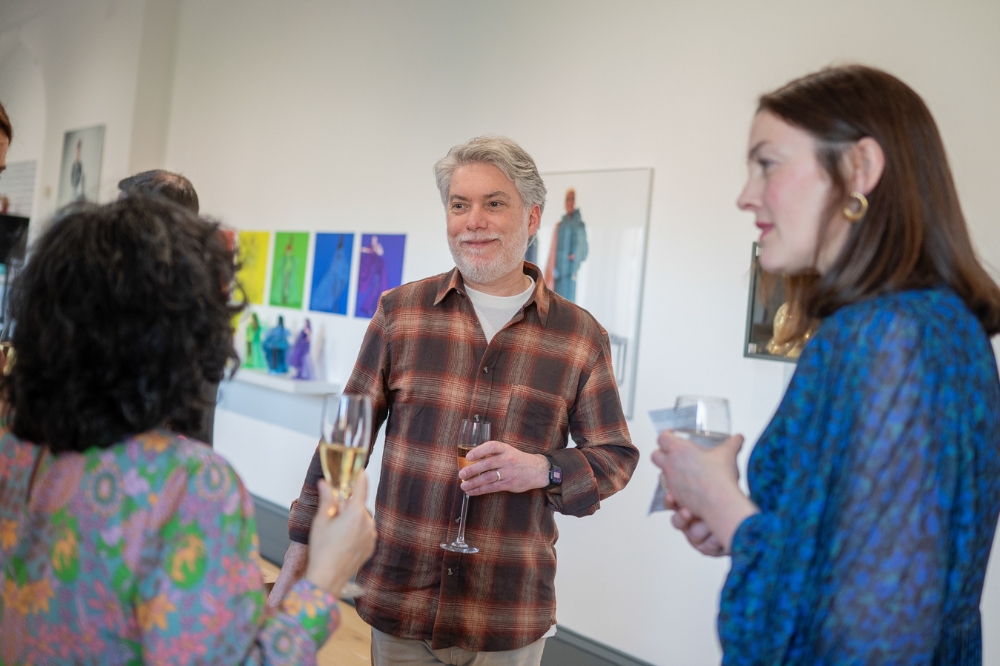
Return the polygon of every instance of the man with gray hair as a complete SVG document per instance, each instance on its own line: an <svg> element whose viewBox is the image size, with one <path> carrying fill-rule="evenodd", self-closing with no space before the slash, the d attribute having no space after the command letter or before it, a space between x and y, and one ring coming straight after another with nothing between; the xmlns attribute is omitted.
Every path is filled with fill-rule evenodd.
<svg viewBox="0 0 1000 666"><path fill-rule="evenodd" d="M616 388L607 333L586 311L548 290L537 267L522 260L530 237L538 231L546 191L532 158L515 143L503 137L480 137L453 148L434 168L446 214L447 237L456 268L447 273L405 285L384 294L369 327L345 393L369 395L375 409L373 441L381 424L388 420L375 517L379 537L375 553L357 575L365 593L356 600L359 615L372 626L373 664L539 665L545 640L555 629L556 511L578 517L595 513L601 501L624 487L635 468L639 453L631 443ZM291 545L269 603L274 605L305 568L309 526L317 507L316 482L322 474L318 454L313 460L288 522ZM469 452L460 473L456 462L459 433L463 418L492 423L492 439ZM471 496L465 539L480 550L473 555L443 549L456 535L463 491Z"/></svg>

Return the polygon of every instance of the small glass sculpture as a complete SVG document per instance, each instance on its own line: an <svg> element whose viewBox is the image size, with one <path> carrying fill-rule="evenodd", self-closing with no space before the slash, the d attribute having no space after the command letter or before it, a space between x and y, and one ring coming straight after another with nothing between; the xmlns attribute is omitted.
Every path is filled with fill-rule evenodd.
<svg viewBox="0 0 1000 666"><path fill-rule="evenodd" d="M310 319L305 319L303 327L297 336L290 355L289 361L289 365L296 369L292 379L307 380L311 380L316 378L315 368L310 353L312 334Z"/></svg>
<svg viewBox="0 0 1000 666"><path fill-rule="evenodd" d="M246 331L246 353L243 367L254 369L264 369L268 367L263 350L261 341L262 329L260 322L256 313L251 313L251 317L247 324Z"/></svg>
<svg viewBox="0 0 1000 666"><path fill-rule="evenodd" d="M283 317L279 315L277 325L268 331L263 341L262 346L265 356L269 372L279 374L286 374L288 370L287 356L289 347L288 332L284 325Z"/></svg>

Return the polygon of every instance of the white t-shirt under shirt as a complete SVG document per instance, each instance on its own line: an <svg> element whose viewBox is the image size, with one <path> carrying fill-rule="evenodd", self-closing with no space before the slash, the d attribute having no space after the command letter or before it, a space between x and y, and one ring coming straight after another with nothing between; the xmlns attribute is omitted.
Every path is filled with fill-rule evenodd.
<svg viewBox="0 0 1000 666"><path fill-rule="evenodd" d="M494 296L478 291L466 286L467 293L472 303L487 341L489 343L494 335L514 316L529 299L535 287L535 282L529 275L530 285L523 293L512 296Z"/></svg>

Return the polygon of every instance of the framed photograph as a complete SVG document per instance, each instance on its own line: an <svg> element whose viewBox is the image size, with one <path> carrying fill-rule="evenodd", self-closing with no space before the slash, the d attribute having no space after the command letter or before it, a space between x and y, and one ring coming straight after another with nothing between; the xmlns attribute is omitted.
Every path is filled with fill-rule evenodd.
<svg viewBox="0 0 1000 666"><path fill-rule="evenodd" d="M625 416L632 419L633 411L641 310L653 175L652 168L624 169L541 173L548 191L548 201L543 214L540 228L526 258L540 267L550 289L588 310L608 332L611 344L612 362Z"/></svg>
<svg viewBox="0 0 1000 666"><path fill-rule="evenodd" d="M759 261L760 247L755 241L752 246L750 279L745 334L744 357L796 363L801 346L774 343L776 325L780 327L785 312L783 308L786 298L784 280L781 276L764 271Z"/></svg>
<svg viewBox="0 0 1000 666"><path fill-rule="evenodd" d="M103 145L105 127L101 125L88 128L65 132L58 192L57 204L60 208L74 201L87 201L96 202L98 198L100 173L102 165Z"/></svg>

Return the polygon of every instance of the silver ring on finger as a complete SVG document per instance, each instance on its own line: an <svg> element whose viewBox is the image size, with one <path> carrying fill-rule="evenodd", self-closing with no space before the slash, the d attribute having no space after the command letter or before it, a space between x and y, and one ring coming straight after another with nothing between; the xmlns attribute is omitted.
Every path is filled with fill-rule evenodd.
<svg viewBox="0 0 1000 666"><path fill-rule="evenodd" d="M495 469L494 471L496 472L497 476L497 483L501 482L502 479L501 476L499 469Z"/></svg>

